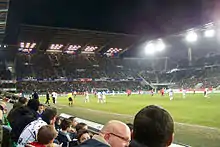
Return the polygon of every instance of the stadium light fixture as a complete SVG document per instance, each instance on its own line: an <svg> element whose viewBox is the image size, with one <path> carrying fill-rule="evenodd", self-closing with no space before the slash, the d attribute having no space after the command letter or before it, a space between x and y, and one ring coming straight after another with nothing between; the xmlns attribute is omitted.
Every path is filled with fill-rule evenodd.
<svg viewBox="0 0 220 147"><path fill-rule="evenodd" d="M80 48L82 47L79 45L69 45L68 49L67 50L71 51L75 51L79 49Z"/></svg>
<svg viewBox="0 0 220 147"><path fill-rule="evenodd" d="M35 48L36 44L37 43L32 43L30 47L31 49Z"/></svg>
<svg viewBox="0 0 220 147"><path fill-rule="evenodd" d="M27 43L26 44L25 48L29 48L30 47L30 43L29 42Z"/></svg>
<svg viewBox="0 0 220 147"><path fill-rule="evenodd" d="M20 45L21 48L24 48L24 42L21 42Z"/></svg>
<svg viewBox="0 0 220 147"><path fill-rule="evenodd" d="M56 44L51 44L50 49L54 49L55 45Z"/></svg>
<svg viewBox="0 0 220 147"><path fill-rule="evenodd" d="M123 50L120 48L111 48L109 49L108 49L106 53L118 53Z"/></svg>
<svg viewBox="0 0 220 147"><path fill-rule="evenodd" d="M204 34L205 37L210 38L215 36L215 30L213 29L209 29L205 31Z"/></svg>
<svg viewBox="0 0 220 147"><path fill-rule="evenodd" d="M97 49L99 48L96 46L87 46L84 51L87 52L93 52Z"/></svg>
<svg viewBox="0 0 220 147"><path fill-rule="evenodd" d="M54 48L54 49L58 49L59 48L59 44L56 44Z"/></svg>
<svg viewBox="0 0 220 147"><path fill-rule="evenodd" d="M61 44L51 44L50 49L53 50L59 50L64 46Z"/></svg>
<svg viewBox="0 0 220 147"><path fill-rule="evenodd" d="M186 41L191 42L196 42L198 38L197 34L193 31L191 31L187 33L186 37Z"/></svg>
<svg viewBox="0 0 220 147"><path fill-rule="evenodd" d="M151 42L149 42L145 47L145 53L148 54L154 54L155 50L155 44Z"/></svg>

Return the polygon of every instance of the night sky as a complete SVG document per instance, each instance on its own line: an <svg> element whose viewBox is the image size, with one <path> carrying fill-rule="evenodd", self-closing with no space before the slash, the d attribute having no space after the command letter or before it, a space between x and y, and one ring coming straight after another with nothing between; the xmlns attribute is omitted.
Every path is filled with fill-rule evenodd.
<svg viewBox="0 0 220 147"><path fill-rule="evenodd" d="M208 22L213 19L214 1L210 0L11 0L8 20L8 24L5 41L13 44L16 39L16 37L19 32L19 24L26 24L48 26L62 27L84 29L105 31L112 32L118 32L148 36L154 36L165 35L176 32Z"/></svg>

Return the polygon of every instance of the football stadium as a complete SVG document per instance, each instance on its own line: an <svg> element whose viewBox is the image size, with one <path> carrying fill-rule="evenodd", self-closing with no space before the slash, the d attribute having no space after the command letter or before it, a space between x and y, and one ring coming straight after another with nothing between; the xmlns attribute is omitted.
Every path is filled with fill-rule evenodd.
<svg viewBox="0 0 220 147"><path fill-rule="evenodd" d="M45 25L37 19L44 16L45 23L60 17L64 21L64 12L58 12L57 8L66 5L62 10L72 14L67 10L69 2L53 2L48 0L36 2L31 0L25 4L25 0L0 0L0 110L0 147L71 147L75 146L82 147L129 147L220 147L220 89L220 52L219 48L220 38L220 22L211 20L174 29L168 33L150 32L154 35L114 31L76 27L69 25L56 25L52 23ZM181 9L190 7L183 4ZM73 21L65 19L68 24ZM87 26L94 26L88 22ZM182 15L186 10L181 10ZM42 9L40 13L38 7Z"/></svg>

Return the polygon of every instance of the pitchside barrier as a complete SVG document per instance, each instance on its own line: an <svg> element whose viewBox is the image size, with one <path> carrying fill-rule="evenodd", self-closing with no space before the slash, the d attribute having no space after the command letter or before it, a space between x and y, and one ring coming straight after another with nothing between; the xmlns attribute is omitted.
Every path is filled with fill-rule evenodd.
<svg viewBox="0 0 220 147"><path fill-rule="evenodd" d="M76 121L78 122L82 122L88 125L88 130L96 134L102 129L103 125L98 123L97 123L87 120L79 118L75 118ZM183 145L173 144L169 147L191 147L187 145ZM63 113L62 114L61 112L60 117L64 118L68 118L73 116Z"/></svg>

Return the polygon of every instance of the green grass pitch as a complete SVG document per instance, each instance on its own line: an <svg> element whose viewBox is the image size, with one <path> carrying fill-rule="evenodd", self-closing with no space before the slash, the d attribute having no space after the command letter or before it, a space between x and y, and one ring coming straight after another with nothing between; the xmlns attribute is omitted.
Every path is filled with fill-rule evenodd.
<svg viewBox="0 0 220 147"><path fill-rule="evenodd" d="M116 119L121 120L125 122L133 122L133 116L142 108L148 105L154 104L161 106L170 112L175 122L175 142L201 147L220 147L220 110L219 112L220 105L220 94L209 94L210 98L203 97L203 94L187 94L185 100L181 94L174 94L174 100L170 101L167 95L163 97L157 94L153 96L147 95L132 95L128 97L124 95L107 96L107 103L101 104L97 103L97 98L90 94L90 103L84 103L84 96L77 96L73 107L68 107L68 101L67 97L58 97L58 101L55 107L57 107L59 111L79 117L101 123L105 123L107 121L111 119Z"/></svg>

